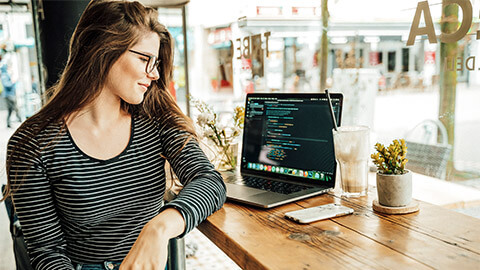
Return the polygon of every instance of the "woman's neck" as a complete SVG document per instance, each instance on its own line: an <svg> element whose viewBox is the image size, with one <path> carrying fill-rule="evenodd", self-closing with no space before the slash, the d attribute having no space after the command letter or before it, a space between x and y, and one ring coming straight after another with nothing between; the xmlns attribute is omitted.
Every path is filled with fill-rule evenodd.
<svg viewBox="0 0 480 270"><path fill-rule="evenodd" d="M103 160L107 160L120 154L127 146L131 137L132 119L129 114L121 109L121 99L116 100L113 98L119 98L112 95L109 97L105 95L100 95L90 104L76 113L70 115L67 119L66 124L73 141L83 152L92 157Z"/></svg>
<svg viewBox="0 0 480 270"><path fill-rule="evenodd" d="M95 128L108 128L116 124L120 120L130 116L128 113L121 109L121 99L116 96L106 94L106 91L102 91L98 97L88 105L81 109L77 112L70 115L67 119L67 125L71 124L75 121L79 121L89 125Z"/></svg>

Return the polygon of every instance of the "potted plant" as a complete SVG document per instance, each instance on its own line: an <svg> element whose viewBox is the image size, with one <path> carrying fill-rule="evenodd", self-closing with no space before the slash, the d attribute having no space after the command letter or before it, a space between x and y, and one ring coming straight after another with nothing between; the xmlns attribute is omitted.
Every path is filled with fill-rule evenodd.
<svg viewBox="0 0 480 270"><path fill-rule="evenodd" d="M377 152L371 155L373 162L378 168L376 177L378 198L378 204L389 207L403 207L410 204L412 200L412 179L411 172L405 169L405 166L408 161L406 157L407 151L407 147L404 138L400 140L394 140L387 148L378 142L375 146Z"/></svg>

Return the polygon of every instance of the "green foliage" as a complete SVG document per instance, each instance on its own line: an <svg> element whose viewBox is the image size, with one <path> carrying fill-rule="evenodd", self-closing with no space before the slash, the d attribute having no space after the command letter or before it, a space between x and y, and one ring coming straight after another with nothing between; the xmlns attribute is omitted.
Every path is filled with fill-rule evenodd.
<svg viewBox="0 0 480 270"><path fill-rule="evenodd" d="M405 166L408 161L406 157L407 151L407 147L403 138L399 140L393 140L393 143L386 148L383 144L377 143L375 146L377 153L371 155L373 162L377 167L379 172L385 174L392 174L399 175L405 173Z"/></svg>

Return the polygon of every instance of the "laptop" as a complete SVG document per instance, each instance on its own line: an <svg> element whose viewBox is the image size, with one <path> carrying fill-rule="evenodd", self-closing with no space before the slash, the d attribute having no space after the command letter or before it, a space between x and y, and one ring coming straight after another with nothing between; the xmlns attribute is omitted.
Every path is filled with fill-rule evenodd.
<svg viewBox="0 0 480 270"><path fill-rule="evenodd" d="M227 189L227 199L263 208L269 208L327 192L335 187L336 167L332 132L333 123L331 118L326 94L314 93L303 94L271 93L255 93L246 95L245 120L241 158L240 172L225 178ZM343 95L339 93L330 94L334 112L338 125L340 125L343 99Z"/></svg>

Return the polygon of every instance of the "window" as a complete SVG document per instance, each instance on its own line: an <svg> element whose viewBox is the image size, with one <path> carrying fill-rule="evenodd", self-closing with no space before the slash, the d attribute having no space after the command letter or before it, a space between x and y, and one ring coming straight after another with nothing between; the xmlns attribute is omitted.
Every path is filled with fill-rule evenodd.
<svg viewBox="0 0 480 270"><path fill-rule="evenodd" d="M392 139L410 136L409 139L434 144L448 144L453 148L446 180L463 180L480 177L480 157L477 153L475 134L480 132L480 107L474 103L480 99L480 73L477 61L480 50L480 42L469 34L457 42L457 52L447 60L456 69L449 73L441 70L449 66L444 63L441 42L430 43L426 34L417 36L413 44L406 46L418 1L385 1L377 0L368 2L349 0L329 1L328 49L326 55L322 55L322 26L320 1L283 1L269 2L209 1L192 1L188 4L194 46L191 48L194 60L190 70L193 95L200 96L221 111L229 111L233 104L242 104L246 93L255 92L319 92L321 83L320 69L323 60L327 62L326 87L333 91L344 92L345 98L344 124L365 124L372 128L372 140L390 144ZM420 131L412 129L429 119L444 126L446 131L445 140L439 136L439 130L428 132L429 126L420 127ZM438 23L442 15L442 6L429 1L432 18L437 36L441 29ZM207 41L209 34L221 37L211 42Z"/></svg>

